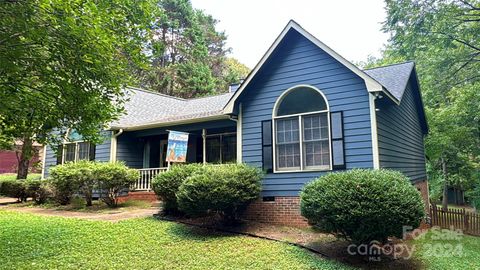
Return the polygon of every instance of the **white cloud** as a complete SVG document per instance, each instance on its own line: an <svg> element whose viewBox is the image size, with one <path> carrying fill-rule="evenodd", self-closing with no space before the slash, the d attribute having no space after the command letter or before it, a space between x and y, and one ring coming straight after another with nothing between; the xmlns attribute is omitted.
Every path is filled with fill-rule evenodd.
<svg viewBox="0 0 480 270"><path fill-rule="evenodd" d="M289 20L293 19L308 31L347 59L353 61L365 61L368 55L379 56L380 50L389 36L381 31L381 22L385 20L384 2L380 0L338 0L332 1L316 0L297 0L293 1L257 0L230 1L220 0L192 0L193 7L203 9L221 22L217 26L217 30L225 30L228 36L227 45L233 49L233 56L251 68L257 63Z"/></svg>

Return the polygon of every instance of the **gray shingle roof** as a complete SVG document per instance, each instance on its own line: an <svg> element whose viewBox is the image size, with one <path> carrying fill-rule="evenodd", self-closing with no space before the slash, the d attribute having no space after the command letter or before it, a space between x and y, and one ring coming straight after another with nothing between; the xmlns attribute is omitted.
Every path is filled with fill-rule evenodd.
<svg viewBox="0 0 480 270"><path fill-rule="evenodd" d="M223 109L234 93L228 93L207 97L192 99L183 99L131 87L126 89L128 92L129 100L125 105L126 113L120 117L121 118L111 124L111 128L128 128L187 120L223 115ZM411 73L414 67L414 62L403 63L363 70L367 74L384 86L389 93L394 97L400 101L406 88Z"/></svg>
<svg viewBox="0 0 480 270"><path fill-rule="evenodd" d="M111 128L129 128L160 123L166 123L222 115L224 107L233 93L229 93L206 97L193 99L184 99L156 93L141 89L135 88L126 88L129 101L125 103L125 114L111 124Z"/></svg>
<svg viewBox="0 0 480 270"><path fill-rule="evenodd" d="M387 91L400 101L406 88L410 75L414 67L414 62L406 62L404 63L396 64L364 70L367 74L380 83L387 89Z"/></svg>

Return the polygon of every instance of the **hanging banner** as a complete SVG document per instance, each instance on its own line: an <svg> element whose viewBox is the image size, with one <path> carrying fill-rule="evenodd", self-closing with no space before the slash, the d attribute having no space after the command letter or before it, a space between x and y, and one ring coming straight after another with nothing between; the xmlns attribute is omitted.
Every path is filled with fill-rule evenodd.
<svg viewBox="0 0 480 270"><path fill-rule="evenodd" d="M169 162L186 162L187 151L189 134L184 132L170 131L169 130L168 143L166 161Z"/></svg>

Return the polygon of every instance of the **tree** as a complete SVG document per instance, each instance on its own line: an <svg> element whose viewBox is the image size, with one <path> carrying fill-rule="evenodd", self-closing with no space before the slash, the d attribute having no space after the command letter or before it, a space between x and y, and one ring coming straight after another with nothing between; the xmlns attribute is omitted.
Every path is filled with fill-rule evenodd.
<svg viewBox="0 0 480 270"><path fill-rule="evenodd" d="M430 130L430 134L426 139L426 151L430 176L432 178L440 178L443 186L443 207L447 206L448 199L447 186L455 186L465 189L470 188L478 175L480 160L480 72L480 13L480 0L403 0L395 1L387 0L387 18L384 24L384 30L392 35L381 59L370 59L369 65L374 65L409 60L416 60Z"/></svg>
<svg viewBox="0 0 480 270"><path fill-rule="evenodd" d="M149 51L149 65L145 68L137 69L136 73L139 78L140 85L165 94L187 98L214 94L229 89L225 87L235 79L238 83L239 78L230 73L229 64L226 56L231 50L225 46L226 38L226 33L217 31L215 27L218 21L211 16L206 14L202 11L193 8L189 0L158 0L156 8L160 15L153 21L149 38L145 44L145 51Z"/></svg>
<svg viewBox="0 0 480 270"><path fill-rule="evenodd" d="M23 144L19 162L17 179L26 179L29 161L33 154L33 141L54 145L66 134L67 130L73 128L87 140L94 142L100 141L98 130L117 117L123 110L122 105L126 98L122 90L123 86L131 81L127 68L142 63L141 45L143 37L148 33L148 24L151 20L151 6L148 0L136 1L111 0L107 1L81 0L68 1L60 0L34 0L28 1L13 0L0 2L0 138L7 140L20 139Z"/></svg>

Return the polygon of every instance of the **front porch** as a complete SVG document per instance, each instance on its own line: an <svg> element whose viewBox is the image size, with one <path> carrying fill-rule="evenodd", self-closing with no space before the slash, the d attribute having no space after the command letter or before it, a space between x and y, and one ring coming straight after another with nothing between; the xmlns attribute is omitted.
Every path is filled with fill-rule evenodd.
<svg viewBox="0 0 480 270"><path fill-rule="evenodd" d="M126 131L116 138L116 159L119 161L124 161L128 167L139 169L140 175L138 181L131 187L136 191L148 192L152 191L151 186L151 181L159 174L168 170L169 166L167 160L168 133L170 130L186 132L189 134L186 163L212 163L216 164L235 163L237 160L237 129L236 122L232 120L219 120L214 121L185 125L134 131Z"/></svg>

